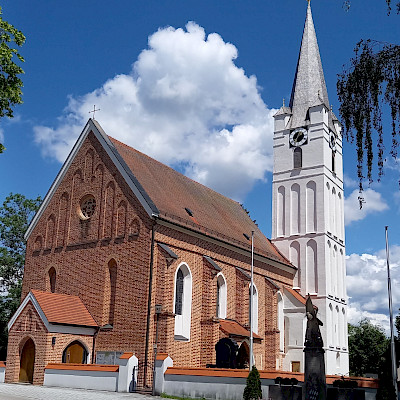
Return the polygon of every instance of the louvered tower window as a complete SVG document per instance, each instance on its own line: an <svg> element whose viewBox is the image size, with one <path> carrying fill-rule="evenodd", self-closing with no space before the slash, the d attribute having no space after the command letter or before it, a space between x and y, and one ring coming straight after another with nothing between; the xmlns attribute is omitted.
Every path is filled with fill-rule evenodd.
<svg viewBox="0 0 400 400"><path fill-rule="evenodd" d="M300 147L296 147L294 150L293 155L293 160L294 168L302 168L302 150Z"/></svg>

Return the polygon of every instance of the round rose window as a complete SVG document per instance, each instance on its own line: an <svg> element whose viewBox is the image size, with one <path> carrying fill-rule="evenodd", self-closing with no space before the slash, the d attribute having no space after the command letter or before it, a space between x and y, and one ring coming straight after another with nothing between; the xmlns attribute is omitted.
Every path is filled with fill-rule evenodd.
<svg viewBox="0 0 400 400"><path fill-rule="evenodd" d="M84 219L88 219L92 217L95 211L96 205L96 201L94 197L90 195L91 196L86 196L81 200L80 205L80 210L81 218Z"/></svg>

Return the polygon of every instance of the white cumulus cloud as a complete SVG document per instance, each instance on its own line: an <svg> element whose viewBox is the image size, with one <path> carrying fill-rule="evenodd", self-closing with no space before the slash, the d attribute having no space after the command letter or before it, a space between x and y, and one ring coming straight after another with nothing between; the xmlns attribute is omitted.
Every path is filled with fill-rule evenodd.
<svg viewBox="0 0 400 400"><path fill-rule="evenodd" d="M268 109L261 98L255 76L246 76L244 69L235 66L238 51L234 45L224 42L220 35L214 33L206 35L204 29L195 23L189 22L184 29L166 28L160 29L149 37L148 48L142 51L133 65L131 73L118 75L105 82L102 87L78 98L70 96L68 104L56 127L38 126L34 128L36 142L40 145L43 154L63 162L85 123L94 104L100 109L96 116L106 133L165 163L178 168L192 178L238 200L242 199L257 179L264 179L266 171L272 171L272 156L273 114L276 110Z"/></svg>
<svg viewBox="0 0 400 400"><path fill-rule="evenodd" d="M354 324L359 322L363 318L368 318L375 324L380 325L389 332L387 271L386 256L385 249L374 254L352 254L346 257L347 279L347 293L349 298L348 317L349 322ZM393 310L396 316L399 312L400 302L400 294L397 289L400 284L400 246L392 246L390 249L390 259L391 281L393 301Z"/></svg>
<svg viewBox="0 0 400 400"><path fill-rule="evenodd" d="M367 217L369 214L381 212L386 210L390 207L388 205L382 197L380 193L370 188L364 190L361 196L363 197L365 201L362 206L361 210L359 204L360 206L359 197L360 195L358 189L354 190L349 196L345 198L344 203L344 208L345 224L348 225L353 222L361 220Z"/></svg>

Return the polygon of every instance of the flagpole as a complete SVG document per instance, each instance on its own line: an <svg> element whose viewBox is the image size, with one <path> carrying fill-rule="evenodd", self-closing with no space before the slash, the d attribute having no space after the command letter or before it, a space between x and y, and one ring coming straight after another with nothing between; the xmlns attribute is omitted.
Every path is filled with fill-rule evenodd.
<svg viewBox="0 0 400 400"><path fill-rule="evenodd" d="M392 373L392 377L393 385L395 389L396 399L398 399L397 375L396 360L395 348L394 335L393 314L392 305L391 281L390 274L389 254L388 237L388 226L385 226L386 250L387 265L388 285L389 307L390 320L391 338L391 351Z"/></svg>
<svg viewBox="0 0 400 400"><path fill-rule="evenodd" d="M249 314L250 322L250 354L249 367L250 371L252 370L253 362L253 293L254 287L253 280L254 258L254 231L252 231L251 234L251 275L250 296L250 316Z"/></svg>

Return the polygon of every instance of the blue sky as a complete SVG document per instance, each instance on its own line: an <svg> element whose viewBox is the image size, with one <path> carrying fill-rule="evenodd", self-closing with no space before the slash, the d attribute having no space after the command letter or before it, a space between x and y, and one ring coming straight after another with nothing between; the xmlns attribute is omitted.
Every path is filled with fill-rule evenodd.
<svg viewBox="0 0 400 400"><path fill-rule="evenodd" d="M223 193L243 202L267 237L271 231L271 143L272 115L284 99L289 100L308 2L299 0L270 1L208 0L200 2L189 0L106 1L100 0L57 2L52 1L2 0L3 17L23 31L28 39L21 52L26 59L24 81L24 104L16 108L14 120L0 120L0 134L7 149L0 157L0 203L11 192L24 194L29 197L44 196L61 166L61 162L88 117L94 103L100 110L95 117L108 133ZM400 165L389 159L385 166L385 175L381 183L374 182L365 192L367 203L360 213L357 200L355 147L346 142L344 146L346 214L346 244L350 308L349 317L353 323L363 315L387 327L387 305L384 254L384 226L389 225L395 308L399 309L400 259L400 193L399 189ZM356 43L363 37L396 44L400 35L400 15L387 16L385 0L352 0L349 12L343 9L341 0L314 0L312 9L330 101L337 115L336 78L351 57ZM241 139L243 130L248 132L245 144Z"/></svg>

